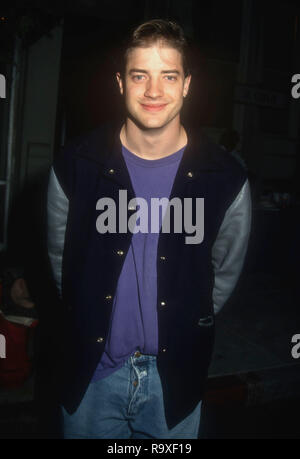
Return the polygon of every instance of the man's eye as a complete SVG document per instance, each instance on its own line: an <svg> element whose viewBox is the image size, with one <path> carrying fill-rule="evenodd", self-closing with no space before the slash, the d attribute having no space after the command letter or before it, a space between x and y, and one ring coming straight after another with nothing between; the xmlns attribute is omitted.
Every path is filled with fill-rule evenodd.
<svg viewBox="0 0 300 459"><path fill-rule="evenodd" d="M170 81L175 81L176 80L176 76L172 76L168 75L165 77Z"/></svg>
<svg viewBox="0 0 300 459"><path fill-rule="evenodd" d="M144 77L144 75L134 75L133 78L133 80L137 81L141 81Z"/></svg>

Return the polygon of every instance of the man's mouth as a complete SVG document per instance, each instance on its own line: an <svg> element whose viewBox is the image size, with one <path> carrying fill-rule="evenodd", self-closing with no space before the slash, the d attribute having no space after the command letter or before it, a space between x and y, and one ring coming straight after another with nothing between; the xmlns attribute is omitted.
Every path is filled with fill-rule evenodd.
<svg viewBox="0 0 300 459"><path fill-rule="evenodd" d="M144 109L151 112L156 112L161 110L168 104L141 104Z"/></svg>

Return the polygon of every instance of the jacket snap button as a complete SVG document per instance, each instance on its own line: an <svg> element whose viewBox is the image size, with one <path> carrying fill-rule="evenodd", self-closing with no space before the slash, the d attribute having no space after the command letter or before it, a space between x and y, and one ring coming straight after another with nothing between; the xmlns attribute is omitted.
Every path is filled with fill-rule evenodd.
<svg viewBox="0 0 300 459"><path fill-rule="evenodd" d="M109 171L109 174L114 174L115 170L114 172L114 169L109 169L108 173Z"/></svg>
<svg viewBox="0 0 300 459"><path fill-rule="evenodd" d="M164 301L162 301L160 302L161 306L166 306L166 302Z"/></svg>
<svg viewBox="0 0 300 459"><path fill-rule="evenodd" d="M106 301L107 300L111 300L112 299L112 295L108 294L105 296Z"/></svg>
<svg viewBox="0 0 300 459"><path fill-rule="evenodd" d="M123 256L124 252L122 250L118 250L117 253L119 256Z"/></svg>
<svg viewBox="0 0 300 459"><path fill-rule="evenodd" d="M96 343L101 343L105 340L104 339L103 337L98 337L96 341L98 342Z"/></svg>
<svg viewBox="0 0 300 459"><path fill-rule="evenodd" d="M142 354L138 351L136 351L134 355L136 357L140 357L141 355Z"/></svg>
<svg viewBox="0 0 300 459"><path fill-rule="evenodd" d="M192 171L189 171L187 174L188 177L192 178L194 174L193 173Z"/></svg>
<svg viewBox="0 0 300 459"><path fill-rule="evenodd" d="M164 348L163 347L162 352L166 352L166 348Z"/></svg>
<svg viewBox="0 0 300 459"><path fill-rule="evenodd" d="M167 260L166 259L166 257L164 256L160 256L160 259L163 261Z"/></svg>

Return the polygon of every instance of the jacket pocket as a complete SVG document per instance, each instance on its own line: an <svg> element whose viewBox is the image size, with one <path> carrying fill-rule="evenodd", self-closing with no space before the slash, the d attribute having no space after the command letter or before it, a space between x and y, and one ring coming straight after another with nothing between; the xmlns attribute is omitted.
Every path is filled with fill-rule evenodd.
<svg viewBox="0 0 300 459"><path fill-rule="evenodd" d="M206 316L199 319L198 324L199 326L208 327L213 325L214 323L214 319L213 315L208 315L210 316Z"/></svg>

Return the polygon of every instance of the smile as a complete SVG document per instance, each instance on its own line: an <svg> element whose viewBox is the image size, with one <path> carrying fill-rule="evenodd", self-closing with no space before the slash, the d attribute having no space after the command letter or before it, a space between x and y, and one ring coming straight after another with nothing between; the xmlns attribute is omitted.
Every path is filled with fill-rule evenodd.
<svg viewBox="0 0 300 459"><path fill-rule="evenodd" d="M141 104L144 109L148 111L155 112L160 111L168 104L156 105L151 105Z"/></svg>

